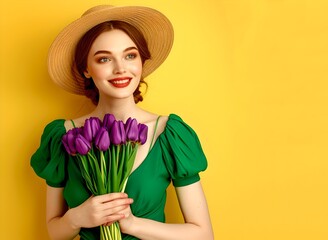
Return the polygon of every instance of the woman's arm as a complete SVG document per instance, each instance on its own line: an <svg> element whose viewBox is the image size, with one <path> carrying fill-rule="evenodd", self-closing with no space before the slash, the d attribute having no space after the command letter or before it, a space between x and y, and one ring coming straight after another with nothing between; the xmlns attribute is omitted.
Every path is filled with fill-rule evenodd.
<svg viewBox="0 0 328 240"><path fill-rule="evenodd" d="M77 207L69 209L68 208L63 197L63 188L54 188L47 185L47 210L46 208L47 215L46 217L49 235L52 240L70 240L79 234L81 227L88 228L99 226L104 224L109 225L114 222L124 218L124 214L120 214L119 212L129 207L133 199L129 199L125 193L114 193L97 196L93 196Z"/></svg>
<svg viewBox="0 0 328 240"><path fill-rule="evenodd" d="M126 233L137 237L144 240L201 240L210 240L214 239L212 227L209 214L205 196L200 182L196 182L196 183L183 187L176 188L177 195L179 200L181 210L185 220L185 224L174 224L162 223L147 219L134 217L132 214L125 219L120 220L121 230Z"/></svg>
<svg viewBox="0 0 328 240"><path fill-rule="evenodd" d="M47 186L47 191L46 214L46 218L48 230L49 235L51 239L56 239L60 240L61 239L65 240L74 239L78 234L81 229L74 225L71 213L72 211L68 209L63 197L63 188L55 188Z"/></svg>

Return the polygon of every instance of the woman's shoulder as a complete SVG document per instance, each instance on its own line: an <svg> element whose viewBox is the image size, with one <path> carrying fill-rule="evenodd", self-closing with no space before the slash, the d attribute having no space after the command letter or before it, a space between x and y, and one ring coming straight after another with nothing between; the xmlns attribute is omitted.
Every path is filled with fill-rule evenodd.
<svg viewBox="0 0 328 240"><path fill-rule="evenodd" d="M189 134L195 134L192 128L178 115L174 113L171 113L167 115L159 115L157 121L157 129L158 137L160 136L163 138L167 139L168 136L173 134L174 135L178 135L183 134L184 137L189 136Z"/></svg>
<svg viewBox="0 0 328 240"><path fill-rule="evenodd" d="M45 132L50 131L58 131L62 130L62 132L65 128L65 124L64 126L66 120L64 119L55 119L47 123L44 129Z"/></svg>
<svg viewBox="0 0 328 240"><path fill-rule="evenodd" d="M153 113L149 113L147 117L144 118L142 122L146 124L152 123L156 123L159 125L164 125L164 128L166 124L171 123L169 124L176 122L183 122L182 118L178 115L174 113L170 113L166 115L159 114Z"/></svg>
<svg viewBox="0 0 328 240"><path fill-rule="evenodd" d="M172 129L172 130L178 127L182 124L183 125L185 124L181 117L179 115L172 113L171 113L167 115L154 115L154 116L151 120L152 125L154 125L154 129L155 128L158 135L162 134L161 133L165 134L165 133L168 129Z"/></svg>
<svg viewBox="0 0 328 240"><path fill-rule="evenodd" d="M174 113L171 113L167 116L163 116L163 119L165 123L165 129L170 128L174 129L177 128L184 126L189 127L185 121L178 115Z"/></svg>
<svg viewBox="0 0 328 240"><path fill-rule="evenodd" d="M66 120L64 119L56 119L47 123L43 130L43 132L41 138L41 145L44 144L46 144L53 139L61 138L61 137L66 131L65 127L64 125Z"/></svg>
<svg viewBox="0 0 328 240"><path fill-rule="evenodd" d="M65 171L63 170L65 165L65 156L62 150L61 140L66 131L64 126L65 120L63 119L57 119L48 123L44 129L41 139L40 145L31 157L30 163L37 175L47 180L48 185L55 187L62 187L65 177Z"/></svg>
<svg viewBox="0 0 328 240"><path fill-rule="evenodd" d="M159 139L163 157L167 168L173 180L174 186L178 187L188 185L197 181L200 179L198 173L205 170L207 167L207 161L199 139L196 133L179 115L173 113L168 116L168 118L165 129Z"/></svg>
<svg viewBox="0 0 328 240"><path fill-rule="evenodd" d="M78 127L82 127L85 123L86 119L90 118L91 117L93 116L89 114L87 115L80 116L72 119L66 119L64 122L64 126L66 130L67 131L73 128Z"/></svg>

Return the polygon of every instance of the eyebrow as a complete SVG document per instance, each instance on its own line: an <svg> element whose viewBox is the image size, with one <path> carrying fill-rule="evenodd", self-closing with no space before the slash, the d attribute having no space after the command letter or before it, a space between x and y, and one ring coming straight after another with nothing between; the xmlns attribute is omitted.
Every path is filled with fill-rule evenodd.
<svg viewBox="0 0 328 240"><path fill-rule="evenodd" d="M99 54L112 54L112 52L110 51L104 50L100 50L98 51L93 55L95 56ZM126 52L132 50L137 50L137 51L139 50L135 47L129 47L127 48L122 52Z"/></svg>

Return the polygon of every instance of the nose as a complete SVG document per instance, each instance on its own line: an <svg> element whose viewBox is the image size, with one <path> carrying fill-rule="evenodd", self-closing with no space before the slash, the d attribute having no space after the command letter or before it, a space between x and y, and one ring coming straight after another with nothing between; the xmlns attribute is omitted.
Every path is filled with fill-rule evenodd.
<svg viewBox="0 0 328 240"><path fill-rule="evenodd" d="M116 60L115 63L114 68L113 70L114 74L121 74L126 72L124 64L122 60Z"/></svg>

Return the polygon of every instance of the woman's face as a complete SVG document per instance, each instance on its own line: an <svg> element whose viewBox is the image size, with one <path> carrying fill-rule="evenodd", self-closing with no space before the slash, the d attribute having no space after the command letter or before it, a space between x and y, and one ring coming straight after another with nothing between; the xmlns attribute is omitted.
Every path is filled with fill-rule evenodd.
<svg viewBox="0 0 328 240"><path fill-rule="evenodd" d="M99 91L100 99L103 97L114 99L119 99L131 97L133 98L133 93L139 84L142 72L142 61L138 50L135 44L125 32L116 29L110 31L104 32L98 36L92 45L88 55L87 64L87 68L84 73L85 77L89 78L91 77Z"/></svg>

